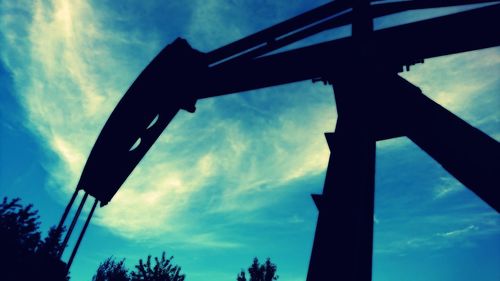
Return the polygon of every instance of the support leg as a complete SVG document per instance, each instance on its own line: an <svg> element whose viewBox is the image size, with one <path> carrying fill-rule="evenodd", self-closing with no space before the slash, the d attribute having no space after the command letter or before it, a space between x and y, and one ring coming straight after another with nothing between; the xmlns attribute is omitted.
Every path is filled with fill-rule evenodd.
<svg viewBox="0 0 500 281"><path fill-rule="evenodd" d="M59 255L59 258L61 258L64 252L64 248L65 249L70 238L73 230L79 217L85 203L88 196L88 193L85 193L77 210L70 226L67 232L63 241Z"/></svg>
<svg viewBox="0 0 500 281"><path fill-rule="evenodd" d="M364 85L347 79L344 83L335 84L335 93L339 115L335 133L326 135L331 152L330 158L325 180L325 187L321 196L314 196L319 212L317 225L308 273L307 281L329 281L333 280L358 281L371 281L372 267L373 221L374 203L375 147L375 139L369 122L370 114L364 110L370 110L371 104L360 104L355 97L363 96Z"/></svg>
<svg viewBox="0 0 500 281"><path fill-rule="evenodd" d="M73 262L75 256L78 250L89 224L97 205L98 201L96 198L91 209L90 213L89 213L85 223L76 243L68 261L67 268L66 266L66 271L68 272Z"/></svg>
<svg viewBox="0 0 500 281"><path fill-rule="evenodd" d="M317 226L311 258L307 281L335 280L358 281L371 281L374 192L375 146L375 142L359 136L355 137L349 132L345 132L341 127L333 134L326 134L332 151L325 181L325 189L322 197L316 197L316 201L319 211Z"/></svg>
<svg viewBox="0 0 500 281"><path fill-rule="evenodd" d="M71 198L67 206L66 207L64 212L57 227L57 229L59 232L62 228L69 212L78 194L79 190L80 189L76 189Z"/></svg>
<svg viewBox="0 0 500 281"><path fill-rule="evenodd" d="M407 128L404 133L422 149L430 155L452 175L498 212L500 212L500 144L495 140L450 112L421 93L420 89L402 78L398 77L393 84L398 85L400 96L404 96L404 101L400 105L405 108Z"/></svg>

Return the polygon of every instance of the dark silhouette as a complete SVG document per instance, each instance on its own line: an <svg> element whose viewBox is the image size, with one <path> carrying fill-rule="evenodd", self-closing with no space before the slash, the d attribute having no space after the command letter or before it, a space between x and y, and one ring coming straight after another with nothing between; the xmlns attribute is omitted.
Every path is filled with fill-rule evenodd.
<svg viewBox="0 0 500 281"><path fill-rule="evenodd" d="M333 85L338 115L335 133L327 133L327 141L332 151L326 175L323 194L312 196L319 212L307 280L314 281L334 279L364 281L371 280L375 165L375 141L404 136L408 137L462 183L499 213L500 207L498 188L500 184L500 144L428 98L416 87L398 75L402 70L429 58L492 47L500 45L500 31L491 26L500 26L500 4L497 3L453 14L379 30L373 28L373 18L410 10L492 2L497 0L407 1L381 1L372 5L373 0L336 0L207 53L196 51L181 37L168 45L157 55L132 84L111 114L94 145L76 189L85 191L80 210L89 194L96 198L93 209L99 200L102 206L108 203L179 110L195 112L195 100L306 80L319 81ZM317 33L350 23L352 30L351 36L274 54L270 52ZM150 260L139 266L137 274L146 275ZM74 202L74 195L63 216Z"/></svg>
<svg viewBox="0 0 500 281"><path fill-rule="evenodd" d="M94 145L77 186L100 201L102 206L108 203L179 110L195 111L195 101L199 99L311 79L333 83L336 88L338 82L350 85L352 80L363 80L367 76L383 72L386 79L394 76L404 68L433 57L474 50L500 45L499 32L488 27L499 23L500 4L451 15L376 31L373 30L372 18L412 9L444 7L463 4L470 4L471 0L439 1L409 1L371 5L369 0L350 1L337 0L208 53L203 53L194 49L183 39L179 38L167 46L157 55L132 84L111 114ZM469 172L468 168L474 168L473 161L460 161L462 166L448 168L450 172L496 209L500 208L500 200L491 198L489 185L483 183L489 179L497 179L489 170ZM346 24L353 24L353 36L272 55L265 54L319 32ZM440 162L455 162L453 157L439 157L432 148L425 150ZM368 83L356 83L364 85L357 94L375 91ZM375 135L391 139L395 134L384 129ZM399 110L403 106L392 101L388 102ZM476 3L489 2L493 0L472 0ZM365 98L357 95L357 105ZM348 68L364 71L349 72ZM330 17L341 12L346 12L340 16ZM396 116L387 121L398 121ZM405 47L401 47L400 42L405 42ZM369 116L366 111L361 116ZM428 45L421 42L433 42Z"/></svg>
<svg viewBox="0 0 500 281"><path fill-rule="evenodd" d="M63 249L63 246L61 242L62 240L62 236L65 231L65 227L58 228L54 226L52 227L51 227L46 238L41 242L40 243L38 250L38 252L53 258L58 258L59 254Z"/></svg>
<svg viewBox="0 0 500 281"><path fill-rule="evenodd" d="M6 248L19 255L26 253L34 253L40 242L41 232L40 234L39 227L40 223L39 220L38 211L33 210L33 205L21 206L19 197L9 201L5 196L0 206L0 232L3 239L1 242L5 244ZM7 240L11 243L6 243Z"/></svg>
<svg viewBox="0 0 500 281"><path fill-rule="evenodd" d="M154 257L154 266L152 263L152 255L148 255L145 264L141 258L135 267L135 271L128 272L128 270L125 266L123 260L116 262L114 258L110 257L100 264L95 275L93 277L92 281L182 281L185 279L185 275L181 273L181 268L178 266L173 264L172 261L174 257L166 258L166 253L163 251L161 258Z"/></svg>
<svg viewBox="0 0 500 281"><path fill-rule="evenodd" d="M93 276L92 281L130 281L130 277L126 268L124 264L125 258L117 262L113 257L110 257L100 264L95 275Z"/></svg>
<svg viewBox="0 0 500 281"><path fill-rule="evenodd" d="M68 280L69 278L65 269L65 264L58 259L57 254L61 246L61 236L64 229L58 230L54 227L51 228L46 238L41 241L41 234L39 230L40 223L38 213L31 204L25 206L21 205L19 198L9 200L5 197L0 204L0 271L2 274L2 280L11 281L52 280L56 281Z"/></svg>
<svg viewBox="0 0 500 281"><path fill-rule="evenodd" d="M131 273L131 281L182 281L185 279L185 275L180 273L181 269L179 266L172 264L173 255L168 260L165 256L165 252L163 252L161 258L155 257L154 259L155 263L152 267L151 260L151 255L148 256L145 264L142 259L139 260L139 264L135 266L136 270Z"/></svg>
<svg viewBox="0 0 500 281"><path fill-rule="evenodd" d="M252 264L248 269L248 272L250 276L250 281L269 281L276 280L280 277L276 275L277 267L275 264L270 261L269 257L264 264L259 264L257 257L255 257ZM247 281L245 273L246 271L242 270L237 276L237 281Z"/></svg>

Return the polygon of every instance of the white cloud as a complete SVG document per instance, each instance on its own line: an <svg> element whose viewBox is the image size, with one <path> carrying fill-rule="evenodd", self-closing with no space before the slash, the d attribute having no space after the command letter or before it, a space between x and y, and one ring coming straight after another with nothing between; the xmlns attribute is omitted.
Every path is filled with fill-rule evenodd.
<svg viewBox="0 0 500 281"><path fill-rule="evenodd" d="M194 46L202 46L210 50L214 49L242 37L241 27L236 24L237 19L241 16L237 14L240 9L234 9L234 6L224 2L215 0L198 0L192 5L193 9L190 24L187 31L187 37L193 42Z"/></svg>
<svg viewBox="0 0 500 281"><path fill-rule="evenodd" d="M336 118L331 88L311 84L308 82L198 102L198 111L192 115L181 111L110 204L97 213L97 222L115 233L132 239L156 237L167 234L174 238L173 227L179 232L186 232L197 238L196 243L224 247L237 246L232 242L223 242L212 234L197 228L195 224L228 212L250 212L260 207L271 206L276 199L268 193L285 188L291 181L322 173L326 167L329 153L323 133L333 130ZM44 143L57 157L57 161L44 163L52 176L53 188L68 194L76 184L88 153L108 115L130 83L158 48L159 43L153 39L145 40L134 31L115 31L112 25L104 24L106 19L86 1L72 1L54 0L49 3L40 1L4 5L13 7L2 8L7 15L2 15L1 30L9 45L1 50L2 59L14 74L17 91L25 106L30 128L40 136ZM229 13L238 14L237 10L229 10L219 1L206 1L199 5L193 5L192 21L188 29L189 37L196 38L194 45L210 49L242 35L239 25L227 21ZM431 92L443 81L429 82L433 75L430 71L411 78ZM31 16L30 20L18 20L7 14L13 9L24 11ZM142 53L128 53L120 50L134 45ZM461 101L461 95L453 95L460 106L468 101ZM481 87L472 85L468 91L479 91ZM492 58L497 58L497 51L490 51ZM193 208L199 208L202 212L193 214ZM486 82L492 79L489 73Z"/></svg>
<svg viewBox="0 0 500 281"><path fill-rule="evenodd" d="M222 240L217 237L219 235L212 233L204 233L193 236L190 237L190 245L191 245L195 247L208 247L214 249L214 248L218 248L229 249L238 248L242 246L241 244L235 242L225 241Z"/></svg>
<svg viewBox="0 0 500 281"><path fill-rule="evenodd" d="M293 224L301 224L305 222L304 218L300 217L300 216L296 214L292 216L291 216L288 220L287 222Z"/></svg>
<svg viewBox="0 0 500 281"><path fill-rule="evenodd" d="M500 70L500 48L496 47L483 50L468 52L455 55L445 56L426 60L423 64L418 64L412 67L411 71L402 73L402 76L422 89L423 93L444 107L473 125L476 126L480 125L480 119L484 118L482 110L488 105L496 104L500 107L500 101L494 93L493 89L499 85L498 74ZM498 118L498 111L496 111L496 117Z"/></svg>
<svg viewBox="0 0 500 281"><path fill-rule="evenodd" d="M470 225L464 228L447 232L442 233L438 233L435 235L442 237L449 238L453 238L459 236L465 235L473 231L475 231L479 229L477 226L473 225Z"/></svg>
<svg viewBox="0 0 500 281"><path fill-rule="evenodd" d="M500 86L498 76L500 69L500 47L499 47L428 59L424 63L412 66L409 72L400 73L400 75L421 89L424 94L462 119L498 140L500 121L500 112L496 109L500 107L500 99L495 90ZM398 149L409 144L409 140L405 138L397 138L377 143L377 148L384 149Z"/></svg>
<svg viewBox="0 0 500 281"><path fill-rule="evenodd" d="M203 216L189 215L194 221L186 220L188 210L199 205L210 213L223 213L234 210L250 211L270 203L264 191L269 192L268 188L282 187L288 182L305 176L317 174L325 169L329 153L322 134L333 127L335 116L331 95L325 99L319 96L330 89L297 85L255 93L252 103L235 96L219 101L199 101L199 111L193 116L182 111L134 172L109 205L97 212L96 222L125 237L136 239L140 236L146 239L164 234L177 235L171 232L174 224L177 232L186 231L199 238L196 243L224 247L234 246L231 242L223 243L193 226ZM123 61L135 56L111 48L116 45L139 44L135 38L124 39L129 35L112 30L87 1L55 1L48 3L36 0L32 5L19 4L16 8L31 13L32 21L23 24L9 22L2 25L16 25L5 35L14 42L25 36L29 43L22 47L12 45L2 51L2 58L16 75L16 87L26 109L29 125L41 138L46 146L57 156L57 160L44 163L51 176L51 189L68 194L76 184L88 154L102 125L134 75L135 69L123 67ZM207 31L210 36L218 34L197 28L209 28L204 18L225 11L221 3L211 2L196 6L192 24L198 38ZM257 114L256 123L246 119L245 114L252 114L258 104L268 103L289 103L289 108L283 109L276 115L271 108L267 119ZM224 111L224 103L243 111L239 119L221 115L219 111ZM222 16L210 28L226 26ZM207 189L211 184L221 185L213 192ZM246 128L257 125L257 133ZM233 36L241 36L235 27ZM157 42L141 43L156 46ZM289 91L287 97L279 92ZM224 31L225 39L231 31ZM273 99L278 93L282 98Z"/></svg>
<svg viewBox="0 0 500 281"><path fill-rule="evenodd" d="M500 233L498 215L494 212L489 211L485 212L479 212L473 207L465 205L456 207L459 209L450 209L449 213L416 216L409 219L405 218L400 222L396 224L394 220L390 221L379 226L379 230L376 229L375 233L374 254L388 254L405 255L417 251L438 251L451 248L467 247L473 245L478 238L485 237L493 237Z"/></svg>
<svg viewBox="0 0 500 281"><path fill-rule="evenodd" d="M133 173L111 203L103 209L100 222L112 228L116 232L131 238L137 235L143 235L146 229L148 235L155 236L170 232L168 226L175 225L176 229L184 229L193 236L200 235L193 226L194 222L185 218L197 219L212 218L231 212L241 212L245 213L273 204L273 197L268 195L276 188L285 187L286 183L303 177L321 173L326 167L329 153L323 134L334 122L335 116L332 108L333 104L318 104L323 98L304 108L298 104L270 118L256 116L256 120L249 120L245 116L224 119L219 113L228 102L243 114L246 102L235 96L210 102L200 102L197 112L193 115L183 113L179 114L165 133ZM309 87L300 85L296 87L288 87L290 96L298 98L307 94L315 96L323 93L300 93ZM267 102L276 103L280 101L267 101L280 90L271 90L253 94ZM206 218L189 213L193 208L205 209ZM258 126L258 133L248 129L247 126ZM313 105L323 109L313 114ZM143 216L156 218L149 220L142 220ZM158 199L145 203L151 197ZM261 122L268 123L265 127Z"/></svg>
<svg viewBox="0 0 500 281"><path fill-rule="evenodd" d="M458 192L466 190L465 189L465 187L457 180L451 177L443 177L440 179L441 183L439 185L434 188L434 199L441 199L449 196Z"/></svg>

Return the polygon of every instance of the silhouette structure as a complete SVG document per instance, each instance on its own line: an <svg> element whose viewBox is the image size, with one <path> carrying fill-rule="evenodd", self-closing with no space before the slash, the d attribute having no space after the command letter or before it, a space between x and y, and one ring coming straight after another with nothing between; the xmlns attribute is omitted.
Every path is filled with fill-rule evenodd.
<svg viewBox="0 0 500 281"><path fill-rule="evenodd" d="M79 190L85 191L82 207L88 194L96 198L93 209L98 201L106 205L175 115L180 109L195 112L195 100L310 79L334 85L338 119L335 133L326 134L331 153L323 195L313 195L319 214L307 281L324 280L333 274L341 280L371 280L373 225L375 158L375 141L402 136L408 137L444 167L451 174L498 212L500 208L499 177L500 146L498 142L465 122L422 94L421 90L396 74L404 69L429 58L491 47L500 45L500 29L491 27L500 26L500 4L495 4L450 15L375 31L373 27L373 18L414 9L434 8L477 3L496 2L489 0L415 0L392 2L361 0L336 0L208 53L196 51L183 39L178 39L161 51L139 76L126 93L108 119L91 152L75 192L61 220L61 226ZM266 56L270 52L319 32L348 24L352 25L352 36ZM70 235L74 224L68 229Z"/></svg>

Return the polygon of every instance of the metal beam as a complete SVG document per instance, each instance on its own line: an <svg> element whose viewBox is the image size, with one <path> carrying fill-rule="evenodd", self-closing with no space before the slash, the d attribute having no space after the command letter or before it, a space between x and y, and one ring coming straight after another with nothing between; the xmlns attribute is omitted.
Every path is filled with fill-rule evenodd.
<svg viewBox="0 0 500 281"><path fill-rule="evenodd" d="M387 68L398 69L419 60L491 47L500 46L500 29L490 27L495 26L500 26L500 5L495 5L446 16L376 31L373 34L373 56L379 58L379 64ZM273 55L266 56L243 63L227 65L223 63L211 68L208 74L209 90L199 93L199 99L279 85L321 77L327 74L334 76L342 73L342 69L349 65L351 59L349 55L353 47L353 38L344 38Z"/></svg>
<svg viewBox="0 0 500 281"><path fill-rule="evenodd" d="M67 206L66 207L62 216L57 227L57 231L61 231L62 228L72 206L78 194L79 190L80 189L76 189L73 194Z"/></svg>
<svg viewBox="0 0 500 281"><path fill-rule="evenodd" d="M90 212L87 218L83 227L76 243L71 254L66 267L66 272L69 272L69 268L70 269L72 264L80 245L83 238L85 234L89 224L97 205L99 199L95 199Z"/></svg>
<svg viewBox="0 0 500 281"><path fill-rule="evenodd" d="M242 63L251 61L253 59L279 49L283 47L311 36L324 31L352 23L352 11L348 11L346 12L327 20L323 21L287 35L259 47L255 48L224 61L224 67L236 63Z"/></svg>
<svg viewBox="0 0 500 281"><path fill-rule="evenodd" d="M344 0L337 0L328 3L309 11L263 30L207 53L207 60L208 64L212 64L253 48L271 41L281 36L302 28L336 14L350 8L350 1Z"/></svg>
<svg viewBox="0 0 500 281"><path fill-rule="evenodd" d="M77 222L84 205L88 197L88 193L84 193L84 195L76 212L69 228L61 245L61 248L59 254L59 258L61 258L67 245L70 238L73 230Z"/></svg>
<svg viewBox="0 0 500 281"><path fill-rule="evenodd" d="M397 76L393 83L392 90L397 92L391 103L398 107L399 112L394 114L394 118L407 136L422 149L438 162L441 166L500 214L500 144L495 140L476 128L472 126L421 93L419 88L402 78Z"/></svg>
<svg viewBox="0 0 500 281"><path fill-rule="evenodd" d="M336 0L299 15L241 39L207 53L206 59L209 65L225 60L241 53L247 58L249 57L248 51L254 51L253 48L259 48L261 52L267 49L276 49L274 42L280 37L295 32L340 13L352 7L350 1L342 0ZM366 15L373 18L410 10L447 7L462 5L476 4L498 2L498 0L456 0L440 1L432 0L404 1L385 3L378 3L373 1L364 1L370 8L366 10ZM348 17L344 17L342 21L331 21L336 24L330 24L326 29L341 26L335 23L347 24L351 23L344 20ZM354 1L354 6L358 5L359 1ZM369 5L370 2L375 2L376 5ZM323 27L328 26L323 23Z"/></svg>
<svg viewBox="0 0 500 281"><path fill-rule="evenodd" d="M376 123L374 117L379 109L374 104L378 98L371 93L385 90L384 85L379 82L378 76L371 75L369 70L358 67L358 62L353 62L352 68L346 69L346 74L333 86L338 112L338 117L335 133L326 134L329 147L331 151L322 196L315 195L315 202L318 207L318 219L308 272L307 281L324 281L335 280L358 281L371 281L372 268L373 221L374 207L375 151L375 144L376 140L374 127Z"/></svg>
<svg viewBox="0 0 500 281"><path fill-rule="evenodd" d="M376 4L371 6L371 13L372 17L379 17L401 12L413 10L424 9L440 8L461 6L479 4L483 4L499 2L498 0L449 0L445 1L427 0L414 0L412 1L402 1L396 2L382 3Z"/></svg>

